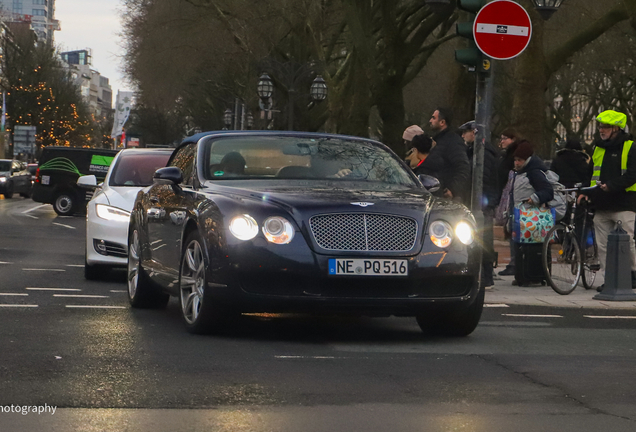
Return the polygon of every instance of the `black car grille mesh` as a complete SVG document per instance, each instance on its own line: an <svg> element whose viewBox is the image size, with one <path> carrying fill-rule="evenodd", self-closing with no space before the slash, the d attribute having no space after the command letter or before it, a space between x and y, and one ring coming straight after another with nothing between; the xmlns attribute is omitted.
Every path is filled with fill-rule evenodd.
<svg viewBox="0 0 636 432"><path fill-rule="evenodd" d="M313 216L309 221L312 234L317 244L323 249L338 251L409 251L414 247L417 233L417 224L415 220L405 217L381 214L350 213L352 214L332 214Z"/></svg>

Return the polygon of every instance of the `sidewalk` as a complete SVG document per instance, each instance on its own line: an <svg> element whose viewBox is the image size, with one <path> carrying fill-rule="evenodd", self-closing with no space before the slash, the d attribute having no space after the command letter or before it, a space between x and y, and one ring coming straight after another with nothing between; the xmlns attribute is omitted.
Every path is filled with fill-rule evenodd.
<svg viewBox="0 0 636 432"><path fill-rule="evenodd" d="M636 301L606 301L592 300L597 293L596 290L585 290L581 284L570 295L559 295L548 285L543 286L538 284L525 287L512 286L513 276L499 276L499 280L495 279L495 287L487 290L485 300L486 304L492 306L500 304L563 307L594 309L636 310ZM499 255L499 266L495 270L495 274L502 270L510 260L509 245L508 241L504 240L502 227L495 227L495 249ZM603 283L602 277L598 275L595 283L596 287Z"/></svg>

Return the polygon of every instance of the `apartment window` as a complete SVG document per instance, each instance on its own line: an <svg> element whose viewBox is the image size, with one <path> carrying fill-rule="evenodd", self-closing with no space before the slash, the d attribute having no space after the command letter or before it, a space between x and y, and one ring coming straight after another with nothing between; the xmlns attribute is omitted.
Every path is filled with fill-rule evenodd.
<svg viewBox="0 0 636 432"><path fill-rule="evenodd" d="M32 11L32 15L35 16L46 16L46 11L43 9L33 9Z"/></svg>
<svg viewBox="0 0 636 432"><path fill-rule="evenodd" d="M43 5L47 6L48 1L46 0L33 0L33 4L36 5Z"/></svg>

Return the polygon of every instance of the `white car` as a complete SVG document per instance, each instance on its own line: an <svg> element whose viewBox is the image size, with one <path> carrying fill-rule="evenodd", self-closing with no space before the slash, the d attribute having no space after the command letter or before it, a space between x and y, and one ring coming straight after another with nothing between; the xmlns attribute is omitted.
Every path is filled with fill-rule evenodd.
<svg viewBox="0 0 636 432"><path fill-rule="evenodd" d="M138 192L143 188L153 183L153 174L158 168L165 167L172 153L172 149L125 149L118 153L110 166L104 181L96 190L87 207L86 230L85 278L91 280L98 279L103 276L113 267L127 267L128 235L129 218ZM86 176L79 179L77 184L87 186L96 186L95 176Z"/></svg>

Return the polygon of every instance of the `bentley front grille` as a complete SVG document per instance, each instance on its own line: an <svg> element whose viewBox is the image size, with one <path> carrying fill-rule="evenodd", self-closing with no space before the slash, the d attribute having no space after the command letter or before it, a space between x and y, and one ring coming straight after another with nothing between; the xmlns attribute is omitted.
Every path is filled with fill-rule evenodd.
<svg viewBox="0 0 636 432"><path fill-rule="evenodd" d="M415 245L417 233L417 221L407 217L379 214L349 213L351 214L330 214L313 216L309 221L311 232L317 244L323 249L337 251L410 251Z"/></svg>

